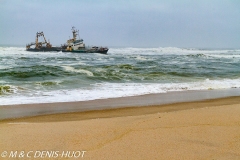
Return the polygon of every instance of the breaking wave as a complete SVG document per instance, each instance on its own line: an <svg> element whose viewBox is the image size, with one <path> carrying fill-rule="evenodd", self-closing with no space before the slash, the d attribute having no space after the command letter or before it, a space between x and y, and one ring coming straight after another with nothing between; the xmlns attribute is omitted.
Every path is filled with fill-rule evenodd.
<svg viewBox="0 0 240 160"><path fill-rule="evenodd" d="M18 88L14 86L8 85L0 85L0 96L3 95L7 95L12 94L17 92Z"/></svg>
<svg viewBox="0 0 240 160"><path fill-rule="evenodd" d="M174 91L203 90L240 88L240 50L233 49L223 50L219 49L215 50L188 48L164 47L154 48L110 48L108 55L94 54L65 53L61 52L27 52L23 47L0 47L0 100L1 104L38 103L64 101L72 101L89 100L103 98L120 97L147 94L156 93L164 93Z"/></svg>

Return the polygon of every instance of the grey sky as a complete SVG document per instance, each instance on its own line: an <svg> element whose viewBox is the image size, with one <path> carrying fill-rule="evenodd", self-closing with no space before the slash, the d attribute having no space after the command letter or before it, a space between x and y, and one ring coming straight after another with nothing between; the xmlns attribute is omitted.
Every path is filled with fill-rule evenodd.
<svg viewBox="0 0 240 160"><path fill-rule="evenodd" d="M84 39L86 45L120 46L133 47L185 47L208 48L240 48L240 0L119 0L115 1L105 0L33 0L0 0L0 44L24 45L35 40L36 32L43 31L46 37L52 44L57 45L64 44L71 34L71 27L74 26L80 31L80 37Z"/></svg>

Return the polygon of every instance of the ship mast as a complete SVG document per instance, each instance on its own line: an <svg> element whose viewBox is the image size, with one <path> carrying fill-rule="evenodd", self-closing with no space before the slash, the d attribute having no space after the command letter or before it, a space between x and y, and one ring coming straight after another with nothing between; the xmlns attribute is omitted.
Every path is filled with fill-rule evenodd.
<svg viewBox="0 0 240 160"><path fill-rule="evenodd" d="M36 48L38 48L42 46L42 44L47 44L48 47L49 45L49 43L47 43L46 39L43 32L37 32L36 35L36 43L35 41ZM41 36L44 38L44 42L40 42L39 44L38 40L38 36L39 38Z"/></svg>
<svg viewBox="0 0 240 160"><path fill-rule="evenodd" d="M72 28L73 38L74 42L77 38L78 32L78 30L76 30L74 26Z"/></svg>

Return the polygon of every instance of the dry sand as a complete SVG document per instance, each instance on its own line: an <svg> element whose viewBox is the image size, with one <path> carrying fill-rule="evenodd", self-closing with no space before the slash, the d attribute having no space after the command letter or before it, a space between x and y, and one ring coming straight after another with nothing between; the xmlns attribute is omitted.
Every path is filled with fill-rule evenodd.
<svg viewBox="0 0 240 160"><path fill-rule="evenodd" d="M77 113L59 114L9 120L2 120L0 123L0 152L7 151L7 157L13 151L18 151L18 156L21 151L24 151L26 157L18 159L28 159L26 153L28 152L32 160L37 151L41 151L43 157L46 157L43 151L52 151L58 153L58 157L53 159L63 159L60 154L69 151L86 151L83 158L79 157L78 159L149 159L240 159L240 97L230 97L221 99L193 102L180 103L167 105L129 108L118 109ZM5 158L0 157L0 159L9 159Z"/></svg>

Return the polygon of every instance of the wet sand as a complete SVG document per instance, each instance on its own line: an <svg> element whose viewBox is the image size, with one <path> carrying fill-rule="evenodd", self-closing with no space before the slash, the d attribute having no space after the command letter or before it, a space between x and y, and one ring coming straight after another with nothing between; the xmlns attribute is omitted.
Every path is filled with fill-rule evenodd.
<svg viewBox="0 0 240 160"><path fill-rule="evenodd" d="M6 105L0 105L0 120L12 118L26 117L40 115L53 114L60 113L79 112L95 110L101 110L121 108L130 107L138 107L158 105L170 104L182 102L187 102L204 100L236 96L240 96L240 88L231 88L233 89L211 90L187 91L152 94L137 96L126 97L116 98L102 99L86 101L72 102L62 102L48 103L30 104Z"/></svg>
<svg viewBox="0 0 240 160"><path fill-rule="evenodd" d="M0 121L0 152L7 151L7 157L13 151L25 151L25 153L32 151L29 155L33 157L37 151L53 151L59 153L70 151L86 151L82 159L240 159L240 97L224 98L191 102L186 102L158 105L154 105L142 107L130 107L124 108L89 111L36 116L32 117L26 117L15 119L6 119ZM68 159L60 156L51 159ZM42 158L38 159L47 159L44 153Z"/></svg>

